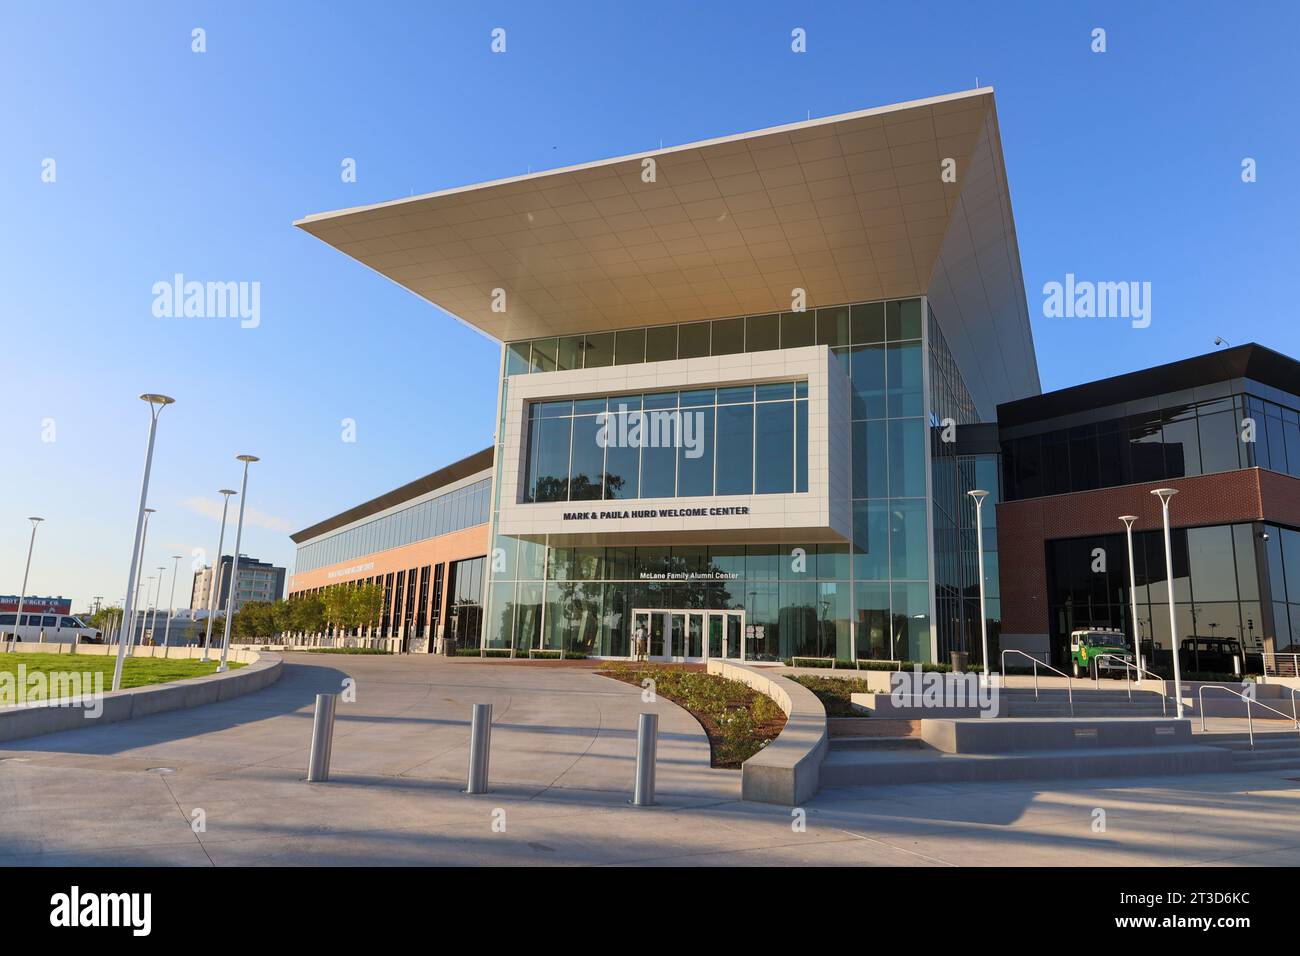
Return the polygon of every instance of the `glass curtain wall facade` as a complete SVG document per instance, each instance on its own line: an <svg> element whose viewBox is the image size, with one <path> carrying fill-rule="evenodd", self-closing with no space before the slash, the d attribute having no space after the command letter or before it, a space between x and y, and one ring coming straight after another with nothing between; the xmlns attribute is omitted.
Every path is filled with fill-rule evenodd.
<svg viewBox="0 0 1300 956"><path fill-rule="evenodd" d="M487 522L491 479L486 478L455 490L428 499L300 546L296 551L295 572L301 573L435 537Z"/></svg>
<svg viewBox="0 0 1300 956"><path fill-rule="evenodd" d="M1020 426L1003 445L1006 496L1012 500L1259 467L1300 478L1300 399L1248 381L1234 383L1245 390L1227 394L1229 383L1195 391L1223 391L1222 396L1189 398L1185 391L1130 404L1139 409L1101 409L1089 416L1094 420L1065 427ZM1270 394L1281 401L1268 400L1255 392Z"/></svg>
<svg viewBox="0 0 1300 956"><path fill-rule="evenodd" d="M1300 531L1266 523L1263 530L1267 535L1265 546L1269 588L1273 618L1273 630L1276 637L1275 646L1277 653L1300 653Z"/></svg>
<svg viewBox="0 0 1300 956"><path fill-rule="evenodd" d="M1256 544L1266 526L1248 523L1173 529L1171 535L1175 613L1180 645L1193 638L1238 641L1248 655L1265 651L1264 639L1282 631L1280 623L1271 628L1265 618ZM1048 541L1046 551L1050 632L1054 660L1068 660L1068 640L1071 629L1090 626L1121 628L1132 634L1126 536L1122 533ZM1169 589L1162 530L1133 533L1138 629L1146 656L1162 666L1170 663L1168 601ZM1268 543L1270 564L1276 553L1278 569L1272 574L1285 576L1288 569L1300 576L1300 539L1273 527ZM1286 594L1273 584L1273 595ZM1285 557L1288 544L1292 549L1289 560Z"/></svg>
<svg viewBox="0 0 1300 956"><path fill-rule="evenodd" d="M508 343L503 348L499 415L503 415L512 377L539 372L822 344L829 347L851 383L852 543L796 546L774 544L550 548L545 543L493 534L484 636L487 648L542 649L608 656L628 655L633 608L737 608L746 611L746 625L762 625L760 637L746 636L746 658L766 661L799 656L930 661L934 592L930 569L930 406L959 407L962 419L973 417L970 401L946 347L929 348L923 299L913 298L645 329ZM546 501L621 497L630 492L632 465L597 464L572 437L596 423L576 420L599 411L576 402L534 409L529 436L529 493ZM721 460L724 444L758 427L747 419L737 430L722 419L724 389L718 388L708 407L715 412L712 441ZM943 360L941 393L927 393L928 368ZM960 604L971 587L954 573L950 600ZM702 478L698 494L727 494L718 465L709 493ZM637 462L637 496L648 497L645 457ZM569 419L567 468L560 469L567 428L537 423ZM762 402L758 394L733 406L758 411ZM793 399L798 436L800 396L781 396L779 402ZM677 495L683 495L682 462L677 462ZM547 455L550 436L557 454Z"/></svg>
<svg viewBox="0 0 1300 956"><path fill-rule="evenodd" d="M997 543L996 507L1001 498L1000 463L998 455L958 455L955 426L978 424L979 416L932 311L928 311L931 403L930 416L935 577L935 631L939 660L947 662L950 651L966 651L976 663L982 660L983 645L979 614L979 538L976 528L977 508L968 492L978 489L988 492L981 511L984 555L985 603L990 657L996 662L1001 619Z"/></svg>

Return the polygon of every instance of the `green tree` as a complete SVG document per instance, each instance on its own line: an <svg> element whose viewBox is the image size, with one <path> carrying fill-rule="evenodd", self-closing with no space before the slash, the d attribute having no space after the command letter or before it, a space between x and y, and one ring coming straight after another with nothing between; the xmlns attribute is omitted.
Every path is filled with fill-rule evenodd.
<svg viewBox="0 0 1300 956"><path fill-rule="evenodd" d="M383 587L374 582L360 584L350 590L349 599L348 627L364 627L376 621L382 612L383 602Z"/></svg>
<svg viewBox="0 0 1300 956"><path fill-rule="evenodd" d="M307 634L311 634L322 630L325 618L324 602L319 593L301 595L293 599L290 603L292 605L290 615L292 630Z"/></svg>
<svg viewBox="0 0 1300 956"><path fill-rule="evenodd" d="M326 589L322 592L325 622L334 628L337 634L338 629L348 627L348 620L350 612L350 599L349 588L345 585L335 585Z"/></svg>

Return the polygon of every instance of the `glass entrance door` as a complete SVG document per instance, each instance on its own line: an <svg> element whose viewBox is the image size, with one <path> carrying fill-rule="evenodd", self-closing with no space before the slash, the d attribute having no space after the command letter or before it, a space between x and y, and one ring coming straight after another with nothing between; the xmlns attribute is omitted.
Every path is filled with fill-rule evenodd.
<svg viewBox="0 0 1300 956"><path fill-rule="evenodd" d="M743 635L744 629L744 612L740 610L682 610L637 609L633 611L632 653L634 657L659 662L699 662L714 658L744 659Z"/></svg>

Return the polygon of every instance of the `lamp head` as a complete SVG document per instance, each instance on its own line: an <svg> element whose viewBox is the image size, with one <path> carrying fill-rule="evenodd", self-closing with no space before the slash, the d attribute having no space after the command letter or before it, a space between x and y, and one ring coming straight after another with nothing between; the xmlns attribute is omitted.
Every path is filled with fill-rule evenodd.
<svg viewBox="0 0 1300 956"><path fill-rule="evenodd" d="M1178 490L1173 488L1159 488L1151 491L1150 493L1157 496L1161 499L1162 503L1167 504L1170 498L1179 492Z"/></svg>
<svg viewBox="0 0 1300 956"><path fill-rule="evenodd" d="M143 400L153 405L165 406L174 403L174 399L165 395L157 393L146 393L139 396L141 400Z"/></svg>
<svg viewBox="0 0 1300 956"><path fill-rule="evenodd" d="M260 460L257 456L249 455L246 454L242 455L238 455L236 459L247 463L256 462Z"/></svg>
<svg viewBox="0 0 1300 956"><path fill-rule="evenodd" d="M1122 515L1117 519L1124 523L1127 527L1131 528L1134 522L1139 519L1137 515Z"/></svg>
<svg viewBox="0 0 1300 956"><path fill-rule="evenodd" d="M218 493L228 497L237 494L236 490L228 489L220 489Z"/></svg>
<svg viewBox="0 0 1300 956"><path fill-rule="evenodd" d="M156 512L156 509L145 507L144 512L146 514L151 514Z"/></svg>
<svg viewBox="0 0 1300 956"><path fill-rule="evenodd" d="M27 519L35 524L42 522L44 517L32 516Z"/></svg>

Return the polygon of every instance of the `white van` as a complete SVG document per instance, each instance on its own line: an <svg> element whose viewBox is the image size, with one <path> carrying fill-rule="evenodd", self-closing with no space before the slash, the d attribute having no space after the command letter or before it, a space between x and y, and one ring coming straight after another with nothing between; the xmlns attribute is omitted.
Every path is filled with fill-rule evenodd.
<svg viewBox="0 0 1300 956"><path fill-rule="evenodd" d="M21 642L38 642L42 640L48 643L97 643L101 637L101 632L75 616L44 613L24 613L22 623L15 627L16 613L0 613L0 633L5 641L12 641L14 633Z"/></svg>

